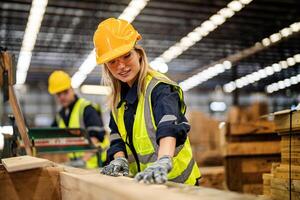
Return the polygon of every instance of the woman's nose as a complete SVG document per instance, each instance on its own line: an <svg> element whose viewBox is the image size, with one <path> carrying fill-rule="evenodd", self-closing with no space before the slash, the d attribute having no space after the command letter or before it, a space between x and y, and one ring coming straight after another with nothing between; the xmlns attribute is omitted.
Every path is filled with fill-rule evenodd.
<svg viewBox="0 0 300 200"><path fill-rule="evenodd" d="M118 63L118 69L122 69L126 66L125 63L119 60Z"/></svg>

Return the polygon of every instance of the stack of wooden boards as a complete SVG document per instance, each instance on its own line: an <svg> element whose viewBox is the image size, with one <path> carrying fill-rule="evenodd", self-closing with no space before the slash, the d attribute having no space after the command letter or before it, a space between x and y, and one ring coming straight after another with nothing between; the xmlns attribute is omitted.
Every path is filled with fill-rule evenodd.
<svg viewBox="0 0 300 200"><path fill-rule="evenodd" d="M229 113L228 122L222 126L221 134L224 135L224 144L222 144L222 153L224 157L225 173L225 178L227 187L229 190L254 194L263 194L263 183L262 174L270 172L272 163L280 161L280 137L275 132L275 127L274 122L265 120L259 119L260 115L265 114L266 110L262 106L256 105L249 107L253 109L243 109L243 114L236 111L241 109L235 106ZM253 117L252 118L242 117L246 114ZM254 112L254 114L247 114L247 112ZM246 121L251 119L253 121Z"/></svg>
<svg viewBox="0 0 300 200"><path fill-rule="evenodd" d="M103 199L110 200L117 200L121 199L132 200L151 200L155 199L174 200L195 200L199 199L220 200L238 200L242 199L245 200L270 199L266 197L258 197L249 195L245 195L213 189L198 187L187 186L182 184L168 183L165 185L148 185L137 183L130 178L122 177L111 177L102 175L98 172L59 166L49 161L32 157L20 157L18 158L11 158L14 160L4 159L2 161L6 167L0 165L0 188L1 200L41 200L39 199L48 200L81 200L85 199L92 200L99 200ZM35 167L42 166L39 168L32 168L33 164Z"/></svg>
<svg viewBox="0 0 300 200"><path fill-rule="evenodd" d="M274 165L273 169L270 174L263 174L264 184L264 195L270 196L275 200L282 200L290 198L290 172L289 174L291 168L291 196L293 200L300 200L300 110L292 112L292 114L290 110L287 110L274 113L274 119L276 127L276 132L278 132L281 137L281 162ZM289 165L289 159L291 158L291 165ZM289 151L291 147L291 156L290 157ZM291 146L290 145L290 135L291 133ZM290 124L290 119L292 119L291 122L291 127ZM292 116L292 118L289 117Z"/></svg>
<svg viewBox="0 0 300 200"><path fill-rule="evenodd" d="M224 189L224 172L223 159L221 154L220 141L220 137L219 122L213 118L208 116L204 113L197 111L192 111L187 113L187 117L189 122L191 126L191 130L188 134L193 152L194 158L200 168L202 175L202 179L200 179L200 185L206 187L210 187L220 189Z"/></svg>

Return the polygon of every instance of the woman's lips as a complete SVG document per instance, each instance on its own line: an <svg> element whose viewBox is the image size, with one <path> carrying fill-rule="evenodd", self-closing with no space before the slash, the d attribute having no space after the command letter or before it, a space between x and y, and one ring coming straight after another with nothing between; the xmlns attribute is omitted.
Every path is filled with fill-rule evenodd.
<svg viewBox="0 0 300 200"><path fill-rule="evenodd" d="M118 74L121 76L126 77L129 73L131 70L126 70L128 71L124 71Z"/></svg>

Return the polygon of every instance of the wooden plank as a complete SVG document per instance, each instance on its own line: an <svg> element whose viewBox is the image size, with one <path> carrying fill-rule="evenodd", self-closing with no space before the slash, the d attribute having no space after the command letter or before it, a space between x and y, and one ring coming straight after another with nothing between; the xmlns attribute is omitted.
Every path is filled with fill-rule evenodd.
<svg viewBox="0 0 300 200"><path fill-rule="evenodd" d="M271 184L271 179L273 178L273 174L269 173L264 173L263 176L263 185L270 186Z"/></svg>
<svg viewBox="0 0 300 200"><path fill-rule="evenodd" d="M237 191L241 192L242 190L242 180L241 175L242 177L241 170L241 165L240 158L236 157L228 157L224 159L225 171L225 178L226 184L228 189L233 191Z"/></svg>
<svg viewBox="0 0 300 200"><path fill-rule="evenodd" d="M279 132L288 132L290 129L290 110L285 110L283 111L282 111L274 113L275 117L274 120L276 127L276 131ZM295 131L299 131L300 129L300 111L297 111L292 113L292 130Z"/></svg>
<svg viewBox="0 0 300 200"><path fill-rule="evenodd" d="M271 180L271 188L281 190L285 190L289 191L290 190L289 183L289 179L273 178ZM292 182L292 191L296 192L300 192L300 180L291 180Z"/></svg>
<svg viewBox="0 0 300 200"><path fill-rule="evenodd" d="M285 164L281 164L280 166L275 169L274 176L276 178L288 179L289 177L289 165ZM292 165L291 168L291 178L293 179L300 180L300 166L298 166Z"/></svg>
<svg viewBox="0 0 300 200"><path fill-rule="evenodd" d="M8 173L2 165L0 165L0 199L3 200L61 200L60 185L60 181L59 174L62 169L55 167L51 167L34 169L18 172Z"/></svg>
<svg viewBox="0 0 300 200"><path fill-rule="evenodd" d="M264 142L242 142L230 143L226 144L224 148L223 149L223 155L228 156L248 155L258 155L275 154L279 154L280 152L280 141L268 141Z"/></svg>
<svg viewBox="0 0 300 200"><path fill-rule="evenodd" d="M203 186L201 187L206 187L220 189L224 189L224 181L225 179L224 166L216 166L214 167L200 167L201 175L202 175L200 180L199 181L199 185Z"/></svg>
<svg viewBox="0 0 300 200"><path fill-rule="evenodd" d="M25 121L21 110L18 102L12 85L9 85L9 102L13 112L14 117L15 117L18 129L22 139L25 149L27 155L32 155L32 153L31 144L27 133L27 129L25 125Z"/></svg>
<svg viewBox="0 0 300 200"><path fill-rule="evenodd" d="M182 188L167 188L159 186L151 186L143 184L140 184L130 180L100 175L101 174L93 175L94 174L81 175L63 172L61 174L61 185L62 199L66 200L73 199L71 200L84 199L94 200L102 199L117 200L121 199L132 200L151 200L155 199L174 200L196 200L200 199L219 200L220 198L224 200L238 200L242 199L244 200L261 199L258 197L249 195L245 195L224 191L200 187L195 187L185 186L181 184Z"/></svg>
<svg viewBox="0 0 300 200"><path fill-rule="evenodd" d="M240 135L257 134L275 134L275 126L274 122L269 121L265 120L259 120L259 121L243 123L235 124L230 124L229 123L230 129L228 134L234 136Z"/></svg>
<svg viewBox="0 0 300 200"><path fill-rule="evenodd" d="M298 158L291 158L291 161L292 165L300 166L300 159ZM289 164L289 158L283 158L282 156L281 160L283 164Z"/></svg>
<svg viewBox="0 0 300 200"><path fill-rule="evenodd" d="M32 157L30 156L22 156L18 157L14 157L10 158L2 159L2 163L8 172L13 172L26 170L31 169L44 167L53 165L54 164L50 161L45 159Z"/></svg>
<svg viewBox="0 0 300 200"><path fill-rule="evenodd" d="M263 185L261 184L244 184L243 187L243 192L246 193L260 195L264 194L263 193Z"/></svg>
<svg viewBox="0 0 300 200"><path fill-rule="evenodd" d="M279 157L267 157L267 156L265 157L252 158L248 159L242 160L242 172L246 173L257 172L271 172L272 162L277 161L281 158Z"/></svg>
<svg viewBox="0 0 300 200"><path fill-rule="evenodd" d="M289 191L282 190L272 189L271 187L271 198L274 200L288 200L290 199L289 195ZM300 193L296 192L292 192L292 194L291 199L294 200L300 200Z"/></svg>

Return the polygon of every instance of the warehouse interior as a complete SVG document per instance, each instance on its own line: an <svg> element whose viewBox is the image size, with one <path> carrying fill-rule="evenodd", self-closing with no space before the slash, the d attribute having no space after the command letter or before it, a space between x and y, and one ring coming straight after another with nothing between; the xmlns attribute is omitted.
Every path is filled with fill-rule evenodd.
<svg viewBox="0 0 300 200"><path fill-rule="evenodd" d="M1 51L8 51L12 58L15 83L13 87L27 128L49 128L61 106L58 102L48 91L48 78L53 71L62 70L70 75L76 94L100 105L105 129L109 133L110 110L106 103L110 88L103 86L102 73L103 66L96 63L93 39L94 32L101 21L111 17L125 19L135 27L143 38L138 42L145 50L152 68L166 75L182 88L187 109L186 116L191 127L188 134L193 152L193 156L199 167L203 177L199 181L200 187L206 187L224 191L231 191L273 199L300 199L300 120L300 0L294 0L104 0L98 1L94 0L3 0L0 4L0 43ZM13 108L5 98L4 82L1 77L0 118L0 156L5 147L4 134L11 134L16 131L9 116L15 114ZM55 154L38 156L58 163L66 163L66 154Z"/></svg>

